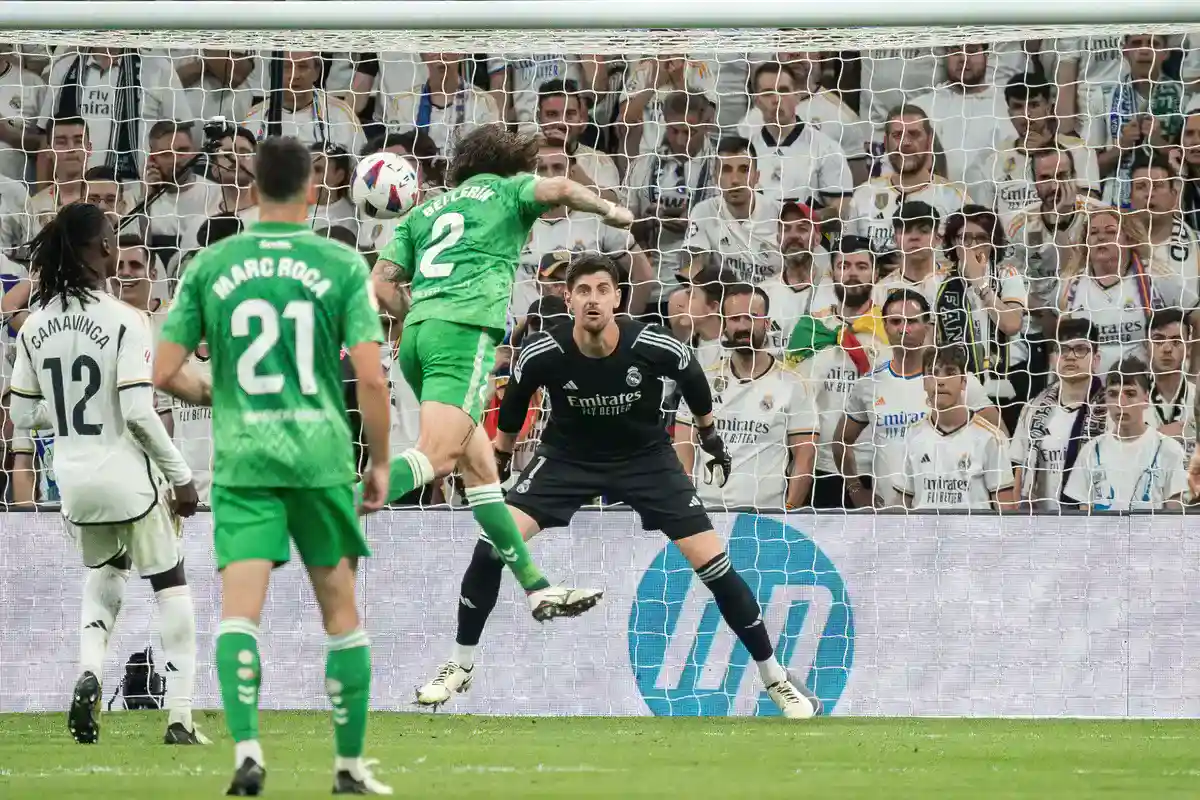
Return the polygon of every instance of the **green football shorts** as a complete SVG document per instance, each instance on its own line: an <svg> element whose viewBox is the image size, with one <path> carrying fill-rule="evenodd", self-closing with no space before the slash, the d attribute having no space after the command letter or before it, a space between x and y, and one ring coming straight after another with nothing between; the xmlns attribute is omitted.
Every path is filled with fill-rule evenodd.
<svg viewBox="0 0 1200 800"><path fill-rule="evenodd" d="M437 319L426 319L405 328L400 343L398 359L403 376L420 402L433 401L460 408L477 424L482 418L490 373L494 365L496 348L502 339L503 332L497 329L476 327Z"/></svg>
<svg viewBox="0 0 1200 800"><path fill-rule="evenodd" d="M278 566L289 562L293 540L302 562L307 566L334 567L345 557L356 558L371 555L353 501L353 486L348 485L313 488L254 488L211 486L211 501L217 569L221 569L233 562L258 559L272 561Z"/></svg>

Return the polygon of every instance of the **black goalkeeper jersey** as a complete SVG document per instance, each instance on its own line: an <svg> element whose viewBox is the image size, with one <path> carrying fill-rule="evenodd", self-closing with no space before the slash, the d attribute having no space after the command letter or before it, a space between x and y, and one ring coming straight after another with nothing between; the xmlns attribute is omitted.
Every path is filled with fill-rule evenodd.
<svg viewBox="0 0 1200 800"><path fill-rule="evenodd" d="M689 348L672 337L664 328L623 318L617 320L620 332L617 348L605 358L592 358L581 353L574 340L572 324L557 325L531 338L522 348L512 370L512 377L499 410L498 430L517 434L524 421L531 398L540 386L549 398L549 419L542 436L542 446L565 458L578 461L618 461L671 444L663 414L664 398L676 383L696 417L712 412L712 396L705 375Z"/></svg>

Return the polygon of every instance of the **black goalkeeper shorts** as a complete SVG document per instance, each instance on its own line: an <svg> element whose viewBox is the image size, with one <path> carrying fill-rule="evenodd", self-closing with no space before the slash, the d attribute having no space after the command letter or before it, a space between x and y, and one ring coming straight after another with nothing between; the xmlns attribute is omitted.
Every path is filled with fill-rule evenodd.
<svg viewBox="0 0 1200 800"><path fill-rule="evenodd" d="M644 530L661 530L671 541L683 539L713 528L710 518L673 450L665 448L636 456L625 462L588 462L564 458L561 454L540 449L507 494L506 503L528 515L543 529L566 526L581 506L592 503L601 495L610 503L623 502L640 515Z"/></svg>

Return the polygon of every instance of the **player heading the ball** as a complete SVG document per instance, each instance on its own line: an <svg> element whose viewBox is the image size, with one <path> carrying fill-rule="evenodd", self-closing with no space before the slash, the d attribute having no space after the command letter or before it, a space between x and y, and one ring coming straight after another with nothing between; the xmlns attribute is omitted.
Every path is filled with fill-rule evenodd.
<svg viewBox="0 0 1200 800"><path fill-rule="evenodd" d="M382 506L388 472L389 399L380 360L381 329L366 262L355 250L310 231L307 210L316 197L309 150L295 138L272 137L260 142L255 158L256 189L260 200L259 223L202 251L189 263L163 331L154 366L154 384L189 403L200 404L205 390L180 369L189 355L204 340L210 349L214 469L211 491L216 559L222 582L222 605L216 659L227 724L235 744L235 774L228 795L259 795L266 777L258 730L258 705L261 676L258 626L272 568L288 562L293 542L309 574L327 634L326 686L333 709L335 744L334 793L391 794L391 789L374 779L362 757L368 712L371 676L369 642L355 605L355 569L359 558L370 555L354 504L355 466L351 431L343 398L341 351L346 347L354 372L370 460L363 506L370 511Z"/></svg>
<svg viewBox="0 0 1200 800"><path fill-rule="evenodd" d="M192 599L183 568L179 517L194 514L198 498L188 466L171 441L155 409L151 380L151 335L142 313L105 292L105 280L116 272L118 253L117 236L105 213L98 206L76 202L63 207L32 242L32 265L38 277L38 308L29 315L18 335L12 383L11 413L16 429L52 430L64 528L79 546L88 573L83 586L80 637L80 676L74 686L67 726L79 744L98 741L103 669L110 636L121 607L131 566L150 582L155 593L163 649L169 665L165 702L169 717L165 743L190 745L206 743L193 724L191 714L196 656L196 631Z"/></svg>
<svg viewBox="0 0 1200 800"><path fill-rule="evenodd" d="M677 384L690 409L709 473L723 486L732 462L714 422L712 392L702 369L689 350L661 327L615 317L621 295L619 270L609 258L598 254L583 254L572 263L566 277L573 322L553 325L523 344L500 408L495 453L500 473L507 476L517 433L522 428L530 401L540 387L549 395L550 415L540 446L507 499L522 534L527 540L545 528L566 526L582 505L601 495L626 504L639 514L645 530L660 530L678 547L712 595L723 618L756 661L769 696L787 718L809 718L820 712L820 703L801 681L791 677L777 659L755 594L734 567L672 445L663 420L664 380ZM455 651L430 682L418 690L417 703L436 707L469 688L473 676L475 647L498 596L502 567L485 536L477 545L462 580Z"/></svg>
<svg viewBox="0 0 1200 800"><path fill-rule="evenodd" d="M474 517L528 594L533 616L540 620L577 615L596 604L601 592L552 587L533 561L505 504L489 438L479 423L485 405L489 376L504 330L520 253L538 216L557 205L601 215L609 226L628 228L634 215L566 177L540 179L534 175L539 144L537 137L514 133L497 124L473 130L457 144L449 174L454 188L417 206L398 224L393 241L383 249L374 269L376 290L385 309L405 323L397 357L403 374L420 403L420 432L417 444L393 461L388 499L394 499L459 469Z"/></svg>

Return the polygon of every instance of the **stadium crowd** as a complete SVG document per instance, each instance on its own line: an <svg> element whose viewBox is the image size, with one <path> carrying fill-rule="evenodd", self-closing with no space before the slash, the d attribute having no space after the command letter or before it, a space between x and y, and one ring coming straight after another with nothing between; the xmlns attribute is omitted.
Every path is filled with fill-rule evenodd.
<svg viewBox="0 0 1200 800"><path fill-rule="evenodd" d="M714 508L1157 509L1188 503L1183 469L1193 442L1200 266L1200 44L1183 37L1131 35L851 53L737 53L709 57L288 52L276 71L269 53L0 47L0 280L3 286L4 389L15 335L38 285L23 263L23 245L66 203L85 199L123 220L120 269L112 290L160 327L177 281L196 251L257 221L252 159L258 142L272 129L308 141L321 193L311 212L313 227L373 258L391 237L393 223L363 216L347 198L357 157L385 150L413 159L426 197L444 190L444 169L459 137L483 124L507 124L540 136L539 174L569 176L633 210L639 221L630 232L607 227L597 218L552 208L537 222L518 266L509 335L498 354L494 388L500 394L521 341L566 312L564 275L573 253L596 250L615 259L626 277L625 310L663 323L709 371L719 429L734 456L733 477L724 487L700 483L701 497ZM51 434L15 430L4 420L6 503L55 501ZM164 402L160 410L199 480L210 470L209 410ZM415 444L416 400L395 371L393 445L397 452ZM685 466L696 458L689 426L674 431ZM685 424L689 415L666 386L663 410ZM449 485L408 499L425 504L455 499ZM540 425L534 409L524 432L526 457Z"/></svg>

